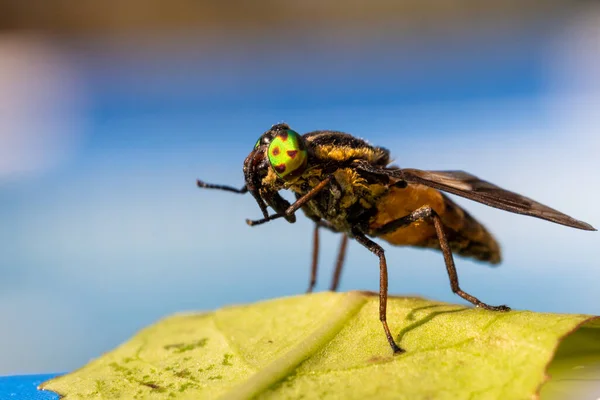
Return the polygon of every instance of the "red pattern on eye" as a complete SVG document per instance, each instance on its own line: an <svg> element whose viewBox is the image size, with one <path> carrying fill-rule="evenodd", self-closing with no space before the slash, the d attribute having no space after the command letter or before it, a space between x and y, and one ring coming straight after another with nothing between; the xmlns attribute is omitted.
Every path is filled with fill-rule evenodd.
<svg viewBox="0 0 600 400"><path fill-rule="evenodd" d="M296 156L298 152L298 150L289 150L288 149L287 154L291 159L294 159Z"/></svg>
<svg viewBox="0 0 600 400"><path fill-rule="evenodd" d="M288 132L283 132L278 135L281 140L283 141L287 141L288 137Z"/></svg>
<svg viewBox="0 0 600 400"><path fill-rule="evenodd" d="M280 150L279 147L275 147L272 151L272 155L276 156L280 154Z"/></svg>
<svg viewBox="0 0 600 400"><path fill-rule="evenodd" d="M283 174L286 170L286 165L282 163L283 164L281 164L274 166L274 168L279 174Z"/></svg>

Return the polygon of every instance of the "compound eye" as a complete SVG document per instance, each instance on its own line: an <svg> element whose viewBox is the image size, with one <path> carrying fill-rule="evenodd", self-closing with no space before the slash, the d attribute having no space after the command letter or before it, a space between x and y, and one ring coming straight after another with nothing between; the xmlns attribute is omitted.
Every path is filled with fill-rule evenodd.
<svg viewBox="0 0 600 400"><path fill-rule="evenodd" d="M255 150L259 147L261 140L262 137L260 137L255 144L254 149Z"/></svg>
<svg viewBox="0 0 600 400"><path fill-rule="evenodd" d="M304 142L301 136L293 130L286 130L277 134L271 141L268 148L268 158L272 168L279 177L284 179L302 174L306 168L308 156Z"/></svg>

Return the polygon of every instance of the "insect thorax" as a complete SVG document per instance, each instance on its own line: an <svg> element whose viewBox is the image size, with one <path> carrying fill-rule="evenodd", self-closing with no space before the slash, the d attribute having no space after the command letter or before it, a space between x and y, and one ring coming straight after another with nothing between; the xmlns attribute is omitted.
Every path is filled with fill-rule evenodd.
<svg viewBox="0 0 600 400"><path fill-rule="evenodd" d="M383 166L387 165L390 161L389 152L387 149L370 145L368 142L345 133L334 131L315 131L302 135L312 155L318 163L326 163L335 162L342 163L354 160L363 160L371 164Z"/></svg>
<svg viewBox="0 0 600 400"><path fill-rule="evenodd" d="M356 161L365 162L371 165L385 166L389 161L389 153L386 149L372 146L362 140L343 133L327 131L319 131L309 133L303 136L309 149L310 159L307 167L301 175L285 181L278 179L274 173L270 172L263 181L263 185L278 189L290 189L299 198L306 194L328 176L332 175L333 179L326 189L320 192L301 209L312 219L324 219L331 223L340 231L349 232L351 228L359 224L367 222L374 212L378 198L387 192L387 185L383 181L372 176L357 168Z"/></svg>
<svg viewBox="0 0 600 400"><path fill-rule="evenodd" d="M367 222L374 212L378 198L387 192L387 187L381 183L367 181L356 169L349 167L343 167L332 172L333 178L327 190L323 190L307 203L303 210L309 217L317 217L329 221L340 231L349 232L351 228L359 224ZM289 187L299 198L323 180L323 170L318 167L306 172L294 185Z"/></svg>

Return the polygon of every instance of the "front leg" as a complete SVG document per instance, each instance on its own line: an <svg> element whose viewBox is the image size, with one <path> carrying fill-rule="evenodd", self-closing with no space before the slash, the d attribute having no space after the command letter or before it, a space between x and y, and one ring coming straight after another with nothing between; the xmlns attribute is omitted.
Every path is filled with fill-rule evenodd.
<svg viewBox="0 0 600 400"><path fill-rule="evenodd" d="M290 203L281 196L278 192L274 191L263 191L262 196L266 202L275 212L275 214L285 213L286 210L290 207ZM284 217L288 222L293 223L296 221L296 217L293 213L289 215L284 215Z"/></svg>
<svg viewBox="0 0 600 400"><path fill-rule="evenodd" d="M251 226L258 225L283 217L288 217L292 215L321 191L330 183L334 176L329 175L322 181L303 196L298 199L291 205L282 213L277 213L262 219L258 220L246 220L247 224Z"/></svg>

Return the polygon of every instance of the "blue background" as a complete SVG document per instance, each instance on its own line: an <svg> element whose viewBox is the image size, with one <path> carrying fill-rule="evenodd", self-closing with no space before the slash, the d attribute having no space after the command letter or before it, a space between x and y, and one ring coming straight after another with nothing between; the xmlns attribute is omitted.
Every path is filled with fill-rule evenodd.
<svg viewBox="0 0 600 400"><path fill-rule="evenodd" d="M491 29L466 27L449 33L391 32L348 38L296 30L245 39L238 36L209 38L181 32L155 40L74 39L15 35L0 39L0 106L4 164L0 166L0 375L72 370L118 345L143 327L171 313L187 310L208 310L227 305L301 293L307 288L312 226L302 218L294 226L281 221L250 229L243 220L261 217L252 197L196 189L195 179L242 186L241 163L261 133L283 120L299 132L321 129L343 130L389 148L400 166L428 169L463 169L499 185L524 194L596 226L600 225L598 199L600 66L595 19L584 19L577 13L556 21ZM462 288L491 304L507 304L517 309L600 314L598 295L598 235L498 211L467 201L457 200L494 232L504 248L504 263L496 270L462 258L457 261ZM451 292L440 253L386 246L390 271L390 292L460 302ZM376 258L351 242L340 290L379 288ZM328 288L337 243L335 236L324 232L318 288Z"/></svg>

